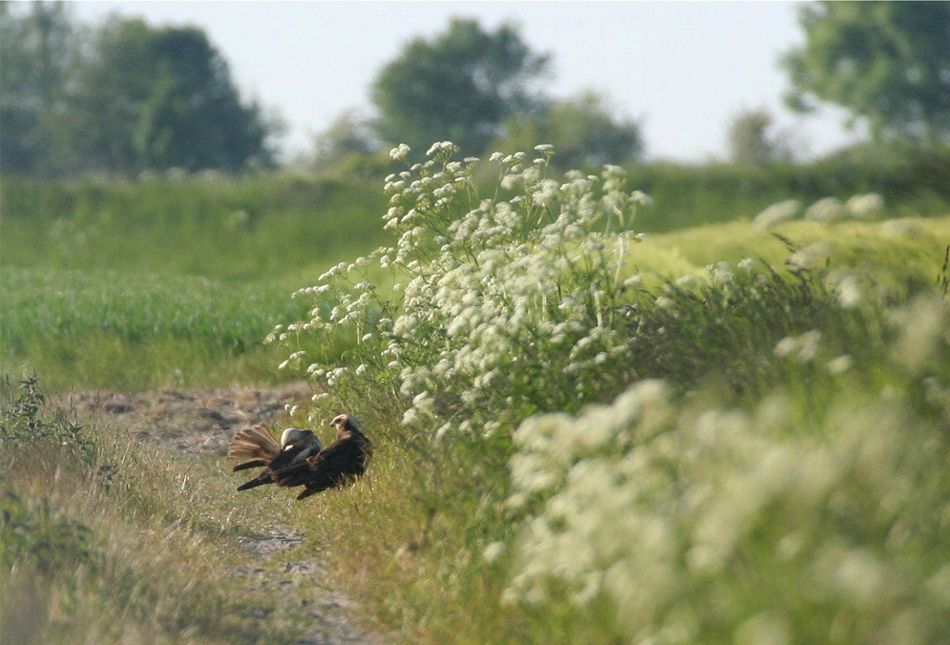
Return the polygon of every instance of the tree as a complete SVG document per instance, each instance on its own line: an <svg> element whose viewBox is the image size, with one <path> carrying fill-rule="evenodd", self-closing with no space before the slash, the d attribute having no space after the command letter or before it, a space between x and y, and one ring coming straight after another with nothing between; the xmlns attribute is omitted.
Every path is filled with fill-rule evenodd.
<svg viewBox="0 0 950 645"><path fill-rule="evenodd" d="M79 145L83 147L86 156L96 167L115 172L138 172L142 170L179 168L191 171L211 168L234 171L253 164L271 165L274 157L267 140L274 126L266 122L256 104L242 104L226 62L210 43L202 30L190 27L151 27L141 20L113 17L102 27L78 76L73 97Z"/></svg>
<svg viewBox="0 0 950 645"><path fill-rule="evenodd" d="M781 133L772 133L773 117L767 109L760 108L753 110L742 110L733 119L728 132L728 146L732 161L740 165L759 165L791 160L793 156L788 135Z"/></svg>
<svg viewBox="0 0 950 645"><path fill-rule="evenodd" d="M556 153L551 162L562 170L584 166L601 166L608 163L619 164L636 160L641 154L643 147L639 124L633 120L615 117L606 98L594 92L585 92L574 98L550 103L540 115L519 115L508 120L505 124L505 138L496 144L497 149L506 152L530 149L540 143L553 143Z"/></svg>
<svg viewBox="0 0 950 645"><path fill-rule="evenodd" d="M62 155L55 154L64 148L58 138L61 134L60 122L64 115L67 81L73 73L79 57L78 30L70 19L68 6L61 2L21 4L2 2L0 6L0 120L4 132L0 140L0 167L6 172L53 172L57 163L62 163Z"/></svg>
<svg viewBox="0 0 950 645"><path fill-rule="evenodd" d="M501 26L493 33L484 32L476 20L452 19L447 31L430 41L419 38L410 42L398 57L383 68L371 88L371 98L379 112L379 135L388 144L405 143L416 149L424 149L435 140L451 140L469 154L480 154L500 133L503 121L512 115L530 113L538 107L541 98L530 90L530 84L547 70L549 56L534 54L522 40L516 28L510 25Z"/></svg>
<svg viewBox="0 0 950 645"><path fill-rule="evenodd" d="M950 2L820 2L802 7L799 20L806 37L805 45L788 53L782 61L794 86L787 100L792 107L801 110L811 109L817 100L833 102L850 109L855 118L866 118L876 139L895 137L922 144L950 143Z"/></svg>
<svg viewBox="0 0 950 645"><path fill-rule="evenodd" d="M175 167L191 171L209 168L233 171L252 165L271 165L275 157L269 141L278 124L264 117L256 104L242 102L226 63L201 30L194 28L152 28L142 21L113 17L101 28L86 29L71 22L67 4L39 2L21 6L2 1L0 30L0 113L4 132L0 140L0 165L3 171L55 175L100 171L134 174L147 169L162 170Z"/></svg>

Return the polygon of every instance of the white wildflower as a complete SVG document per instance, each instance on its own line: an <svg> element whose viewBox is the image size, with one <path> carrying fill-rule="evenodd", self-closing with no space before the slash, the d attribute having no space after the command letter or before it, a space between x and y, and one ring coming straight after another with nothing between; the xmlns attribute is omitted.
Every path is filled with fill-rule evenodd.
<svg viewBox="0 0 950 645"><path fill-rule="evenodd" d="M787 200L772 205L768 207L755 216L752 223L756 227L765 230L769 230L778 224L785 221L792 219L801 213L802 206L800 202L796 200Z"/></svg>
<svg viewBox="0 0 950 645"><path fill-rule="evenodd" d="M632 192L630 198L633 203L644 206L652 206L654 203L653 199L647 194L640 190L636 190Z"/></svg>
<svg viewBox="0 0 950 645"><path fill-rule="evenodd" d="M834 222L842 218L845 214L844 208L840 201L833 197L828 197L820 200L809 206L805 213L805 218L811 220L826 223Z"/></svg>
<svg viewBox="0 0 950 645"><path fill-rule="evenodd" d="M504 554L506 550L506 545L502 542L492 542L485 547L482 552L482 557L485 562L489 564L497 560L500 556Z"/></svg>
<svg viewBox="0 0 950 645"><path fill-rule="evenodd" d="M860 276L853 274L847 274L836 285L838 301L843 308L852 308L860 304L863 295L862 280Z"/></svg>
<svg viewBox="0 0 950 645"><path fill-rule="evenodd" d="M822 334L819 330L812 330L797 336L792 336L781 339L776 345L774 349L775 355L781 357L791 357L795 358L801 362L809 362L815 359L820 348L820 342Z"/></svg>
<svg viewBox="0 0 950 645"><path fill-rule="evenodd" d="M877 193L869 193L852 196L844 205L848 213L856 219L864 220L868 220L872 219L880 213L884 207L884 201L882 196Z"/></svg>
<svg viewBox="0 0 950 645"><path fill-rule="evenodd" d="M407 156L410 151L410 147L403 143L394 148L390 152L390 157L395 160L404 160Z"/></svg>
<svg viewBox="0 0 950 645"><path fill-rule="evenodd" d="M826 241L820 240L794 252L789 259L788 263L795 266L806 269L815 269L820 267L827 259L830 255L832 246Z"/></svg>
<svg viewBox="0 0 950 645"><path fill-rule="evenodd" d="M834 359L833 359L826 364L826 368L829 373L833 375L840 375L848 371L852 367L853 361L852 357L849 355L842 355Z"/></svg>
<svg viewBox="0 0 950 645"><path fill-rule="evenodd" d="M926 231L915 221L910 218L899 218L897 219L887 220L881 224L881 232L885 235L892 237L898 237L921 238L927 235Z"/></svg>

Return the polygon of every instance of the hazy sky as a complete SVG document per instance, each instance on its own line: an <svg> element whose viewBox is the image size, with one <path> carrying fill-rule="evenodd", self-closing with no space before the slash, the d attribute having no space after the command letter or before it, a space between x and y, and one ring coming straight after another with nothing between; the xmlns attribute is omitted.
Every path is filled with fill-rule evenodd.
<svg viewBox="0 0 950 645"><path fill-rule="evenodd" d="M562 99L590 88L608 95L619 113L641 120L648 156L694 162L726 154L725 132L733 116L742 108L768 107L780 128L790 130L795 142L813 155L826 153L857 138L843 129L844 112L830 108L812 116L796 116L783 107L781 98L788 84L778 64L778 56L803 40L796 19L797 2L304 2L223 1L209 2L103 2L86 0L72 3L78 18L93 23L113 12L145 18L150 24L190 24L202 27L229 62L236 81L243 93L254 96L267 108L276 109L288 126L284 149L307 150L311 134L321 132L346 108L370 109L368 88L381 68L397 56L404 44L416 35L429 38L445 29L451 16L476 17L490 31L506 21L520 25L522 37L534 51L552 53L553 75L546 88L548 94Z"/></svg>

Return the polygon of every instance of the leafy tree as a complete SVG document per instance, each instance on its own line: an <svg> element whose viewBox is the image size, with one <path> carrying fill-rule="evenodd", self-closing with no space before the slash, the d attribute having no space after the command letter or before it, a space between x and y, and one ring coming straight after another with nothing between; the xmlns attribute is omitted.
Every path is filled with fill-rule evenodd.
<svg viewBox="0 0 950 645"><path fill-rule="evenodd" d="M802 6L799 20L806 37L805 45L790 52L783 60L794 88L788 98L790 106L802 110L813 108L816 100L833 102L850 109L854 116L868 119L874 138L898 137L925 144L950 141L950 2L820 2Z"/></svg>
<svg viewBox="0 0 950 645"><path fill-rule="evenodd" d="M76 141L96 167L117 172L135 172L147 169L181 168L190 171L211 168L234 171L255 163L269 166L273 162L273 152L268 146L268 137L274 126L266 122L256 104L243 105L231 78L227 63L210 43L202 30L190 27L151 27L141 20L114 17L102 28L77 79L73 100L80 139Z"/></svg>
<svg viewBox="0 0 950 645"><path fill-rule="evenodd" d="M615 117L605 97L593 92L586 92L569 100L553 102L539 115L523 115L511 118L505 123L506 137L495 147L504 152L530 149L540 143L549 143L554 145L556 152L551 163L562 169L623 163L636 160L642 152L643 146L639 123L628 119Z"/></svg>
<svg viewBox="0 0 950 645"><path fill-rule="evenodd" d="M371 88L371 97L380 114L379 131L381 138L389 143L406 143L416 149L424 149L435 140L451 140L471 154L481 153L500 133L503 121L512 115L530 113L538 108L541 99L530 90L530 84L547 70L549 56L534 54L523 41L514 25L503 25L493 33L485 32L475 20L453 18L447 31L429 41L419 38L410 42L398 57L383 68Z"/></svg>
<svg viewBox="0 0 950 645"><path fill-rule="evenodd" d="M4 130L0 142L0 166L6 172L51 172L62 159L62 146L58 138L62 134L60 124L66 112L65 102L67 81L73 73L78 60L78 29L70 19L69 7L61 2L21 4L2 2L0 6L0 121Z"/></svg>
<svg viewBox="0 0 950 645"><path fill-rule="evenodd" d="M255 164L270 165L275 161L269 138L278 125L263 116L258 105L242 103L225 61L197 28L152 28L142 21L113 17L101 28L87 29L72 22L68 6L60 3L2 4L0 52L0 117L4 129L0 142L0 166L4 171L52 175L99 171L133 174L148 169L180 168L191 171L209 168L233 171Z"/></svg>
<svg viewBox="0 0 950 645"><path fill-rule="evenodd" d="M773 133L773 117L766 108L752 110L743 110L733 119L728 132L728 145L731 159L734 163L751 166L791 160L793 155L787 134Z"/></svg>

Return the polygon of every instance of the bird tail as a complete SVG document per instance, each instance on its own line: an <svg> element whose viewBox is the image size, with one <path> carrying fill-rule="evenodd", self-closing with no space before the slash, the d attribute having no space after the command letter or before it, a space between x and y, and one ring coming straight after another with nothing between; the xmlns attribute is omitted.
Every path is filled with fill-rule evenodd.
<svg viewBox="0 0 950 645"><path fill-rule="evenodd" d="M265 467L269 465L267 460L260 459L245 462L237 465L233 467L233 471L236 472L252 468L261 467Z"/></svg>
<svg viewBox="0 0 950 645"><path fill-rule="evenodd" d="M242 491L251 489L260 486L272 483L272 480L269 472L266 472L253 479L241 485L237 489L238 491Z"/></svg>
<svg viewBox="0 0 950 645"><path fill-rule="evenodd" d="M298 501L302 500L320 491L314 490L306 488L295 498L297 502Z"/></svg>
<svg viewBox="0 0 950 645"><path fill-rule="evenodd" d="M228 458L238 460L250 460L252 465L240 464L235 470L255 467L257 461L262 461L264 466L280 453L280 445L269 431L262 424L241 431L235 436L229 448Z"/></svg>

